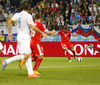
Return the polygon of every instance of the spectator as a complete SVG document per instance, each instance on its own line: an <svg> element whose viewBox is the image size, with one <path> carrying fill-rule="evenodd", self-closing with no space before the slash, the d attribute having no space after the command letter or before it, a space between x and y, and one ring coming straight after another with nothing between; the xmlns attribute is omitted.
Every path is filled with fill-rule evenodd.
<svg viewBox="0 0 100 85"><path fill-rule="evenodd" d="M74 18L73 16L71 24L74 25L72 24L76 24L75 16Z"/></svg>
<svg viewBox="0 0 100 85"><path fill-rule="evenodd" d="M97 15L95 19L95 23L97 23L98 20L99 22L100 17L100 13L97 13Z"/></svg>
<svg viewBox="0 0 100 85"><path fill-rule="evenodd" d="M83 7L84 9L83 4L81 0L79 0L78 5L79 3L79 8L80 6L83 10Z"/></svg>
<svg viewBox="0 0 100 85"><path fill-rule="evenodd" d="M6 19L0 10L0 22L6 21Z"/></svg>
<svg viewBox="0 0 100 85"><path fill-rule="evenodd" d="M71 25L70 21L68 20L70 19L66 19L65 24L68 23L66 24Z"/></svg>
<svg viewBox="0 0 100 85"><path fill-rule="evenodd" d="M85 24L85 22L89 22L88 21L84 16L82 23L83 24Z"/></svg>
<svg viewBox="0 0 100 85"><path fill-rule="evenodd" d="M5 41L5 37L4 32L2 29L0 37L0 41L3 42Z"/></svg>
<svg viewBox="0 0 100 85"><path fill-rule="evenodd" d="M50 19L51 22L52 20L52 16L51 18L49 14L47 14L46 21L47 23L49 17Z"/></svg>
<svg viewBox="0 0 100 85"><path fill-rule="evenodd" d="M10 3L7 2L4 8L8 11L11 11L11 7Z"/></svg>
<svg viewBox="0 0 100 85"><path fill-rule="evenodd" d="M53 4L52 2L51 7L52 7L56 6L54 7L58 8L58 2L57 4L56 0L53 0Z"/></svg>
<svg viewBox="0 0 100 85"><path fill-rule="evenodd" d="M57 13L53 11L55 10L51 10L51 12L50 17L54 18L56 14Z"/></svg>
<svg viewBox="0 0 100 85"><path fill-rule="evenodd" d="M33 9L32 17L33 16L34 17L35 16L37 12L36 13L36 9Z"/></svg>
<svg viewBox="0 0 100 85"><path fill-rule="evenodd" d="M84 17L89 21L89 16L87 12L86 12Z"/></svg>
<svg viewBox="0 0 100 85"><path fill-rule="evenodd" d="M77 24L81 24L80 25L82 24L82 20L80 18L77 20Z"/></svg>
<svg viewBox="0 0 100 85"><path fill-rule="evenodd" d="M76 8L76 5L74 1L72 1L71 6L71 8Z"/></svg>
<svg viewBox="0 0 100 85"><path fill-rule="evenodd" d="M59 29L56 23L54 22L50 30L56 29L54 30L58 31Z"/></svg>
<svg viewBox="0 0 100 85"><path fill-rule="evenodd" d="M79 4L76 4L76 11L80 10L79 9Z"/></svg>
<svg viewBox="0 0 100 85"><path fill-rule="evenodd" d="M64 25L61 24L63 23L59 23L58 30L62 30Z"/></svg>
<svg viewBox="0 0 100 85"><path fill-rule="evenodd" d="M61 25L59 24L61 23L64 27L64 20L63 22L62 18L59 18L59 20L57 26Z"/></svg>
<svg viewBox="0 0 100 85"><path fill-rule="evenodd" d="M70 24L72 21L73 17L75 17L75 13L73 12L72 11L70 18Z"/></svg>
<svg viewBox="0 0 100 85"><path fill-rule="evenodd" d="M70 19L70 17L67 12L66 14L65 12L64 21L66 21L66 19Z"/></svg>
<svg viewBox="0 0 100 85"><path fill-rule="evenodd" d="M100 13L100 10L98 9L97 8L96 14L97 16L97 13Z"/></svg>
<svg viewBox="0 0 100 85"><path fill-rule="evenodd" d="M89 4L87 0L84 0L83 3L84 5L85 3L87 7L88 5Z"/></svg>
<svg viewBox="0 0 100 85"><path fill-rule="evenodd" d="M100 8L97 3L94 7L94 11L97 12L95 11L100 10Z"/></svg>
<svg viewBox="0 0 100 85"><path fill-rule="evenodd" d="M41 22L44 24L46 24L46 22L42 16L41 18Z"/></svg>
<svg viewBox="0 0 100 85"><path fill-rule="evenodd" d="M2 11L3 7L3 6L4 5L0 4L0 11Z"/></svg>
<svg viewBox="0 0 100 85"><path fill-rule="evenodd" d="M57 23L56 18L53 18L53 22L51 23L56 23L57 26L58 21Z"/></svg>
<svg viewBox="0 0 100 85"><path fill-rule="evenodd" d="M55 5L54 3L53 6L52 5L51 10L55 10L57 13L58 9Z"/></svg>
<svg viewBox="0 0 100 85"><path fill-rule="evenodd" d="M60 4L58 8L58 9L60 12L60 13L64 14L64 8L62 4Z"/></svg>
<svg viewBox="0 0 100 85"><path fill-rule="evenodd" d="M52 22L48 16L48 18L46 22L46 26L48 30L50 30L52 25Z"/></svg>

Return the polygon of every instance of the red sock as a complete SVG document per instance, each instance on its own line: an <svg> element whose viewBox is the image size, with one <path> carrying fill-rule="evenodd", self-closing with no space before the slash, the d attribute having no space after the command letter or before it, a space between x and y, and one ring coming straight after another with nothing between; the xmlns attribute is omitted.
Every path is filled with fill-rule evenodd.
<svg viewBox="0 0 100 85"><path fill-rule="evenodd" d="M71 60L69 52L66 52L68 59Z"/></svg>
<svg viewBox="0 0 100 85"><path fill-rule="evenodd" d="M75 52L73 52L73 56L75 57Z"/></svg>
<svg viewBox="0 0 100 85"><path fill-rule="evenodd" d="M32 59L32 61L35 61L36 60L33 56Z"/></svg>
<svg viewBox="0 0 100 85"><path fill-rule="evenodd" d="M40 64L42 60L43 59L37 58L35 62L35 64L33 70L35 70L36 71L40 65Z"/></svg>

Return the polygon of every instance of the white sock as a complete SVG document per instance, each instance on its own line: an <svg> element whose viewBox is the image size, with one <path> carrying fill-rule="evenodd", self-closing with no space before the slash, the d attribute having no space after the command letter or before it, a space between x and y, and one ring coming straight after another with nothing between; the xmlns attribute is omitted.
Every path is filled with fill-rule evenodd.
<svg viewBox="0 0 100 85"><path fill-rule="evenodd" d="M23 60L24 59L24 55L17 55L8 59L6 59L6 63L8 64L15 61L19 60Z"/></svg>
<svg viewBox="0 0 100 85"><path fill-rule="evenodd" d="M27 58L29 59L26 59L26 67L28 71L28 75L29 73L30 75L34 74L33 71L32 66L32 62L31 58Z"/></svg>

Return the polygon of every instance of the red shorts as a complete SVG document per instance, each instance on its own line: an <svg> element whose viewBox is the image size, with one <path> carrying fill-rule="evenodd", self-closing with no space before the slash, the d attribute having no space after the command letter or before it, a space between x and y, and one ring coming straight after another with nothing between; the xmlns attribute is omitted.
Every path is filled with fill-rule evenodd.
<svg viewBox="0 0 100 85"><path fill-rule="evenodd" d="M73 47L73 45L69 42L67 43L61 43L62 48L65 49L65 48L72 49Z"/></svg>
<svg viewBox="0 0 100 85"><path fill-rule="evenodd" d="M32 53L32 56L43 56L43 47L39 44L33 44L31 45L30 45Z"/></svg>

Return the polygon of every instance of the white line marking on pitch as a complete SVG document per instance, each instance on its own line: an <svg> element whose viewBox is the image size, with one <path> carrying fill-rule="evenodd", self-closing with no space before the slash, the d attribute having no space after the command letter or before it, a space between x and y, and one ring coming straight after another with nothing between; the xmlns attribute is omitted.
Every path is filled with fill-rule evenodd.
<svg viewBox="0 0 100 85"><path fill-rule="evenodd" d="M71 66L42 66L44 67L40 66L39 68L58 68L71 67L93 67L97 66L95 67L99 66L100 66L100 65L73 65ZM11 68L7 68L7 70L10 69L14 70L12 69L18 69L20 68L16 68L10 67ZM27 68L23 68L21 69L25 69ZM1 68L0 70L2 70ZM6 69L5 68L5 70L6 70Z"/></svg>
<svg viewBox="0 0 100 85"><path fill-rule="evenodd" d="M89 67L100 66L100 65L75 65L73 66L51 66L39 67L42 68L57 68L70 67Z"/></svg>

